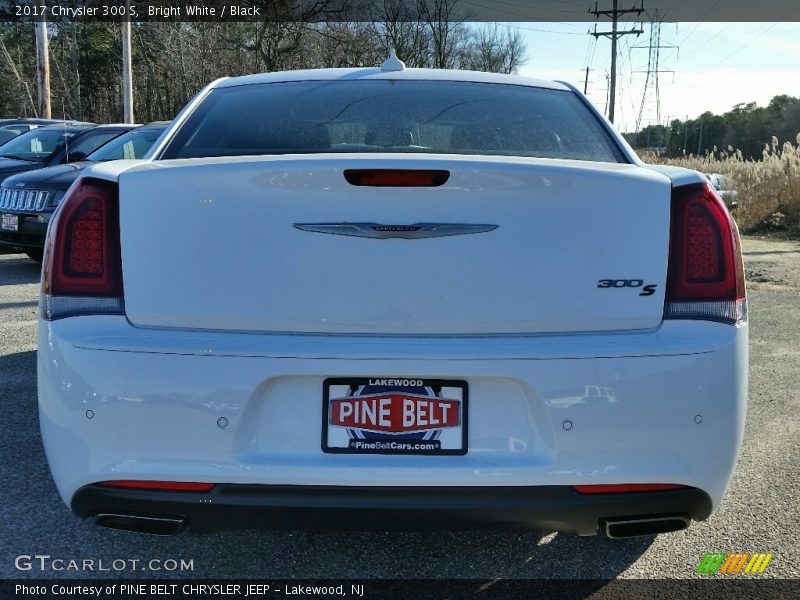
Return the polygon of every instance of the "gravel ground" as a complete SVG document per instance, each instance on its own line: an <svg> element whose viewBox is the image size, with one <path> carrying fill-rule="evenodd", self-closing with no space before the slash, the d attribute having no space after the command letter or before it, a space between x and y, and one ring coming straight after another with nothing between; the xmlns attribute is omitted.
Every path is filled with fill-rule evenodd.
<svg viewBox="0 0 800 600"><path fill-rule="evenodd" d="M192 577L325 577L616 578L690 577L703 554L710 551L772 552L776 554L763 577L798 578L800 574L797 538L800 531L800 416L798 396L800 378L800 243L747 239L743 242L750 289L751 341L750 399L745 441L736 475L723 505L707 522L697 523L684 532L626 540L610 540L603 537L585 538L562 534L491 532L350 533L240 532L160 538L101 529L75 519L59 499L49 475L39 436L36 408L35 323L39 268L23 255L0 254L0 405L3 409L0 425L0 479L3 483L0 510L0 578L28 576L82 576L78 573L21 573L14 568L14 557L23 554L111 561L115 559L193 559ZM159 577L162 573L123 572L116 575Z"/></svg>

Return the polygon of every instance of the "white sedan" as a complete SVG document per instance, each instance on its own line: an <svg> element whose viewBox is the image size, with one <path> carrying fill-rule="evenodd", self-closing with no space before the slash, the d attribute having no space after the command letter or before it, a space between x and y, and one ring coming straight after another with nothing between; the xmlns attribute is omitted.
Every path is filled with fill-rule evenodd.
<svg viewBox="0 0 800 600"><path fill-rule="evenodd" d="M706 177L709 181L714 189L724 202L729 209L735 209L738 205L738 191L730 189L728 179L723 175L715 173L705 173Z"/></svg>
<svg viewBox="0 0 800 600"><path fill-rule="evenodd" d="M42 436L53 476L63 500L76 514L105 526L155 533L234 527L425 527L469 524L553 529L618 537L675 531L707 517L721 503L737 462L746 412L748 325L739 233L717 194L698 171L645 165L583 95L567 84L485 73L410 69L391 59L379 68L297 71L224 79L211 83L186 107L144 161L119 161L92 167L74 184L50 225L43 276L39 326L38 385Z"/></svg>

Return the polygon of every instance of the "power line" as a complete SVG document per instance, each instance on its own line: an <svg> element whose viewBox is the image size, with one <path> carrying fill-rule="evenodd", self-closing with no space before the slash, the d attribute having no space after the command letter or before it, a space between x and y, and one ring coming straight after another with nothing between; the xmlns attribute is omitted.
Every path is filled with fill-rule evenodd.
<svg viewBox="0 0 800 600"><path fill-rule="evenodd" d="M731 53L721 60L710 67L701 72L709 71L714 69L734 56L743 50L762 37L782 22L776 22L756 36L754 37L745 44L739 47Z"/></svg>
<svg viewBox="0 0 800 600"><path fill-rule="evenodd" d="M630 115L636 115L636 110L633 91L633 75L632 52L631 39L623 39L623 50L620 52L621 60L620 72L624 74L627 70L627 85L625 85L625 78L623 77L619 88L620 96L620 100L619 105L621 110L626 109L625 104L626 99L630 107ZM624 119L620 117L620 122L621 128L624 122Z"/></svg>
<svg viewBox="0 0 800 600"><path fill-rule="evenodd" d="M562 35L585 35L585 33L579 32L568 32L551 30L539 28L526 27L507 23L503 23L497 22L496 25L508 28L543 33L548 33Z"/></svg>
<svg viewBox="0 0 800 600"><path fill-rule="evenodd" d="M683 45L686 41L697 29L705 20L709 16L710 16L717 6L722 0L716 0L716 1L709 10L701 19L689 33L688 35L681 40L678 44Z"/></svg>
<svg viewBox="0 0 800 600"><path fill-rule="evenodd" d="M584 95L588 95L589 75L592 70L588 65L585 69L580 69L580 71L584 76L584 82L583 91Z"/></svg>
<svg viewBox="0 0 800 600"><path fill-rule="evenodd" d="M700 49L704 47L721 35L723 33L729 29L739 21L743 21L746 16L752 11L756 9L758 5L752 5L736 18L736 20L729 23L724 27L706 39L699 45L689 50L688 52L684 53L684 56L694 54Z"/></svg>
<svg viewBox="0 0 800 600"><path fill-rule="evenodd" d="M770 31L780 24L790 21L800 9L800 7L795 6L788 12L782 20L774 23L744 44L710 67L700 72L701 74L714 69L734 56L768 33Z"/></svg>

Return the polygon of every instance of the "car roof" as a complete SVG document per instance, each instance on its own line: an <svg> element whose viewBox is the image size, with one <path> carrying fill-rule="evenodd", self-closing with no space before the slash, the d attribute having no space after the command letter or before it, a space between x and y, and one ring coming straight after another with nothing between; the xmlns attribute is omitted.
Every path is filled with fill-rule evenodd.
<svg viewBox="0 0 800 600"><path fill-rule="evenodd" d="M116 129L132 129L142 126L138 124L114 123L116 124L102 124L96 125L91 129L107 129L111 128Z"/></svg>
<svg viewBox="0 0 800 600"><path fill-rule="evenodd" d="M65 119L55 119L33 118L14 118L10 119L0 119L0 125L4 126L18 124L33 124L45 126L50 125L55 125L67 123L68 124L92 124L87 122Z"/></svg>
<svg viewBox="0 0 800 600"><path fill-rule="evenodd" d="M253 84L268 83L306 81L386 80L446 81L488 83L520 85L566 91L570 89L562 83L513 75L460 70L407 68L401 71L382 70L379 66L370 68L340 68L299 70L264 73L223 79L216 82L213 88L222 88Z"/></svg>
<svg viewBox="0 0 800 600"><path fill-rule="evenodd" d="M155 131L160 132L166 130L168 126L167 124L147 124L149 125L144 125L134 131L151 131L149 132Z"/></svg>
<svg viewBox="0 0 800 600"><path fill-rule="evenodd" d="M138 127L137 125L123 124L102 124L100 125L88 123L66 123L62 124L57 124L49 125L39 128L42 130L55 130L64 131L70 133L81 133L109 129L118 129L122 132Z"/></svg>
<svg viewBox="0 0 800 600"><path fill-rule="evenodd" d="M90 130L96 127L94 124L84 123L64 123L62 124L54 124L45 126L33 131L44 130L48 131L53 130L65 131L71 133L75 133Z"/></svg>

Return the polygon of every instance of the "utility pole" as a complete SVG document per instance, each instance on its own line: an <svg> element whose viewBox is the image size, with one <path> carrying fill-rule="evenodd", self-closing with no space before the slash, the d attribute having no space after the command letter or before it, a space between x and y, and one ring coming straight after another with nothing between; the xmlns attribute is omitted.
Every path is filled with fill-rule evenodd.
<svg viewBox="0 0 800 600"><path fill-rule="evenodd" d="M47 28L47 24L43 15L41 19L35 22L36 53L37 57L37 77L39 108L39 114L40 118L52 118L50 84L49 53Z"/></svg>
<svg viewBox="0 0 800 600"><path fill-rule="evenodd" d="M129 0L126 0L125 6L126 10L122 22L122 61L123 65L122 80L123 109L124 117L124 122L130 124L134 124L133 103L131 53L131 23L129 15Z"/></svg>
<svg viewBox="0 0 800 600"><path fill-rule="evenodd" d="M664 141L663 145L666 149L665 152L669 152L670 145L672 136L672 129L670 125L671 121L671 115L664 116Z"/></svg>
<svg viewBox="0 0 800 600"><path fill-rule="evenodd" d="M702 141L703 131L703 121L702 116L700 119L699 134L697 152L697 153L698 158L701 154Z"/></svg>
<svg viewBox="0 0 800 600"><path fill-rule="evenodd" d="M595 10L589 12L595 15L596 19L602 16L609 17L612 21L612 30L605 32L598 32L595 24L595 31L590 34L596 38L601 37L607 37L611 39L611 67L608 117L613 124L615 116L615 105L617 70L617 40L621 37L627 35L640 35L644 31L641 29L618 30L618 23L619 17L632 13L639 15L644 12L643 5L639 8L623 9L618 9L618 0L613 0L613 6L612 10L598 10L597 4L595 4Z"/></svg>
<svg viewBox="0 0 800 600"><path fill-rule="evenodd" d="M687 115L684 121L684 135L683 154L685 157L687 148L688 140L688 115Z"/></svg>
<svg viewBox="0 0 800 600"><path fill-rule="evenodd" d="M589 77L590 67L588 66L587 65L586 70L584 85L584 89L583 92L585 96L588 92L588 87Z"/></svg>

